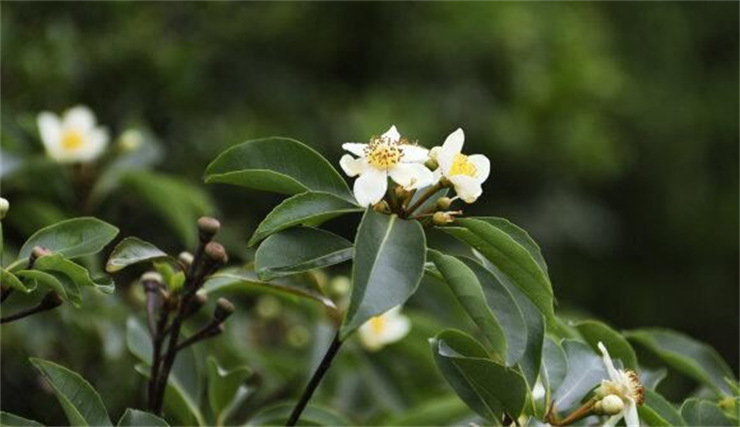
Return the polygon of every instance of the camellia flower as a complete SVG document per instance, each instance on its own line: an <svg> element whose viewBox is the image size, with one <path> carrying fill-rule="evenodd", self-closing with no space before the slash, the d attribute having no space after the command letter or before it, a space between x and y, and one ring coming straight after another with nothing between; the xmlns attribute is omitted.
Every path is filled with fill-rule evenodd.
<svg viewBox="0 0 740 427"><path fill-rule="evenodd" d="M488 178L490 171L490 161L486 156L479 154L467 156L461 153L464 142L464 131L459 128L448 136L442 146L433 148L430 154L431 158L439 164L439 168L434 173L437 180L445 178L454 186L457 196L467 203L473 203L482 193L481 184Z"/></svg>
<svg viewBox="0 0 740 427"><path fill-rule="evenodd" d="M609 376L609 380L602 380L601 384L596 390L597 396L601 397L601 401L596 403L605 413L612 415L605 425L614 426L621 418L625 418L625 422L628 427L639 427L639 420L636 406L644 404L644 388L640 381L637 372L630 370L619 370L615 368L611 358L606 348L600 341L597 346L601 350L603 357L603 361ZM624 405L619 405L615 398L619 398Z"/></svg>
<svg viewBox="0 0 740 427"><path fill-rule="evenodd" d="M367 350L376 351L388 344L401 340L409 331L411 327L410 320L405 316L401 314L401 306L397 306L378 316L373 317L361 326L358 330L358 335L361 343Z"/></svg>
<svg viewBox="0 0 740 427"><path fill-rule="evenodd" d="M388 131L379 137L372 138L368 144L360 143L346 143L342 145L343 149L359 157L355 158L347 154L340 159L340 166L349 177L359 176L354 184L354 195L360 205L365 206L374 204L380 201L387 191L387 178L390 178L407 190L413 190L433 184L433 174L424 164L428 159L428 150L422 147L411 144L401 137L394 125Z"/></svg>
<svg viewBox="0 0 740 427"><path fill-rule="evenodd" d="M40 113L37 120L42 141L49 156L60 163L89 162L96 159L104 152L109 140L108 133L104 128L96 126L96 119L93 113L89 108L82 106L77 106L65 112L62 118L50 112L44 112Z"/></svg>

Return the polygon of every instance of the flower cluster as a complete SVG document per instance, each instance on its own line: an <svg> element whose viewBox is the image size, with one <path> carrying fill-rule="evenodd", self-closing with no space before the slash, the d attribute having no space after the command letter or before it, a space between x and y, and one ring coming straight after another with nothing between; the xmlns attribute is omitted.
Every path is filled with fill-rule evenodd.
<svg viewBox="0 0 740 427"><path fill-rule="evenodd" d="M388 131L378 137L372 137L368 143L349 142L342 145L343 149L358 157L347 154L341 158L340 165L346 174L351 177L357 176L353 190L358 203L363 206L375 205L382 201L388 192L388 177L401 188L400 193L406 192L407 202L413 203L411 199L416 190L427 188L434 192L446 187L454 188L456 195L450 202L459 199L472 204L482 193L482 184L488 177L490 170L490 160L484 155L466 155L462 153L464 134L462 129L458 129L450 134L441 146L435 147L430 150L402 138L394 125ZM406 207L406 214L414 213Z"/></svg>

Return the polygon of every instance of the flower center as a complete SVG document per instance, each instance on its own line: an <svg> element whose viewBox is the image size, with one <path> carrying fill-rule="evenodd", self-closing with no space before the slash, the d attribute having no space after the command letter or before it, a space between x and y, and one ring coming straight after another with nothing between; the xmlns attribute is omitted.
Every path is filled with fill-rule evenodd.
<svg viewBox="0 0 740 427"><path fill-rule="evenodd" d="M76 131L65 131L61 143L63 149L71 151L79 149L83 144L83 138L81 133Z"/></svg>
<svg viewBox="0 0 740 427"><path fill-rule="evenodd" d="M399 143L390 140L386 138L372 138L366 149L366 157L369 164L378 169L386 170L398 164L403 156L403 151L402 151Z"/></svg>
<svg viewBox="0 0 740 427"><path fill-rule="evenodd" d="M380 316L375 317L371 318L370 323L373 333L378 334L382 333L384 330L386 325L386 321L384 317Z"/></svg>
<svg viewBox="0 0 740 427"><path fill-rule="evenodd" d="M455 157L449 172L449 176L459 175L463 175L471 177L476 177L477 169L473 163L469 160L468 156L458 153Z"/></svg>

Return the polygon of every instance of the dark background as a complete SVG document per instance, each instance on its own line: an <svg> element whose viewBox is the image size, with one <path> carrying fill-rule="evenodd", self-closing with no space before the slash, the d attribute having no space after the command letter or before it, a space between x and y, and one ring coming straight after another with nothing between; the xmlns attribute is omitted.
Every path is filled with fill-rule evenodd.
<svg viewBox="0 0 740 427"><path fill-rule="evenodd" d="M481 199L466 213L503 216L528 229L543 248L561 310L586 311L621 329L665 325L713 345L738 372L738 47L738 2L471 3L288 3L2 2L2 124L8 128L31 122L40 110L60 111L80 103L89 105L115 133L132 120L146 124L165 143L167 156L160 168L199 181L206 166L225 147L260 136L283 135L303 140L337 163L344 141L362 141L397 124L402 134L429 146L438 145L457 127L465 128L467 152L487 154L493 169ZM208 186L233 234L238 258L251 230L280 198L228 187ZM8 150L41 151L37 135L10 135L3 133ZM128 226L140 235L156 234L157 221Z"/></svg>

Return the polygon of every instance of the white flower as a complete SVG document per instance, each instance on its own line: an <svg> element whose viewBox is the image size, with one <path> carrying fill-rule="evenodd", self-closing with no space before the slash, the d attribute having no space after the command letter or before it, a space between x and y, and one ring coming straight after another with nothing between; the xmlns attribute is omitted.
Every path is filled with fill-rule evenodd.
<svg viewBox="0 0 740 427"><path fill-rule="evenodd" d="M603 357L603 361L609 376L609 380L602 380L601 385L596 389L596 394L604 400L608 398L613 400L613 396L620 398L624 404L623 410L609 418L605 425L614 426L623 417L627 427L639 427L640 424L636 407L644 402L644 388L640 381L637 373L631 370L619 370L615 368L611 358L606 348L600 341L597 346L601 350ZM614 406L612 402L607 402L610 406Z"/></svg>
<svg viewBox="0 0 740 427"><path fill-rule="evenodd" d="M347 154L340 159L340 166L349 177L359 176L354 184L354 195L360 205L365 206L371 205L380 201L386 193L388 176L408 191L433 184L433 173L423 165L428 159L428 150L422 147L408 143L402 138L394 125L388 131L379 137L371 139L368 144L360 143L346 143L342 145L343 149L359 157L355 158Z"/></svg>
<svg viewBox="0 0 740 427"><path fill-rule="evenodd" d="M372 351L376 351L388 344L401 340L409 331L411 327L410 320L405 316L401 314L401 306L397 306L378 316L372 318L365 323L358 329L358 333L361 344L368 350Z"/></svg>
<svg viewBox="0 0 740 427"><path fill-rule="evenodd" d="M95 116L89 108L82 106L77 106L65 112L61 119L55 114L48 112L40 113L37 120L42 141L49 156L60 163L89 162L98 158L104 152L109 140L108 133L104 128L96 126Z"/></svg>
<svg viewBox="0 0 740 427"><path fill-rule="evenodd" d="M473 203L482 193L481 184L488 178L490 171L490 161L486 156L479 154L467 156L461 153L464 142L464 131L459 128L448 136L442 146L433 148L430 154L431 159L438 162L439 167L435 172L435 179L446 178L454 187L458 197L468 203Z"/></svg>

